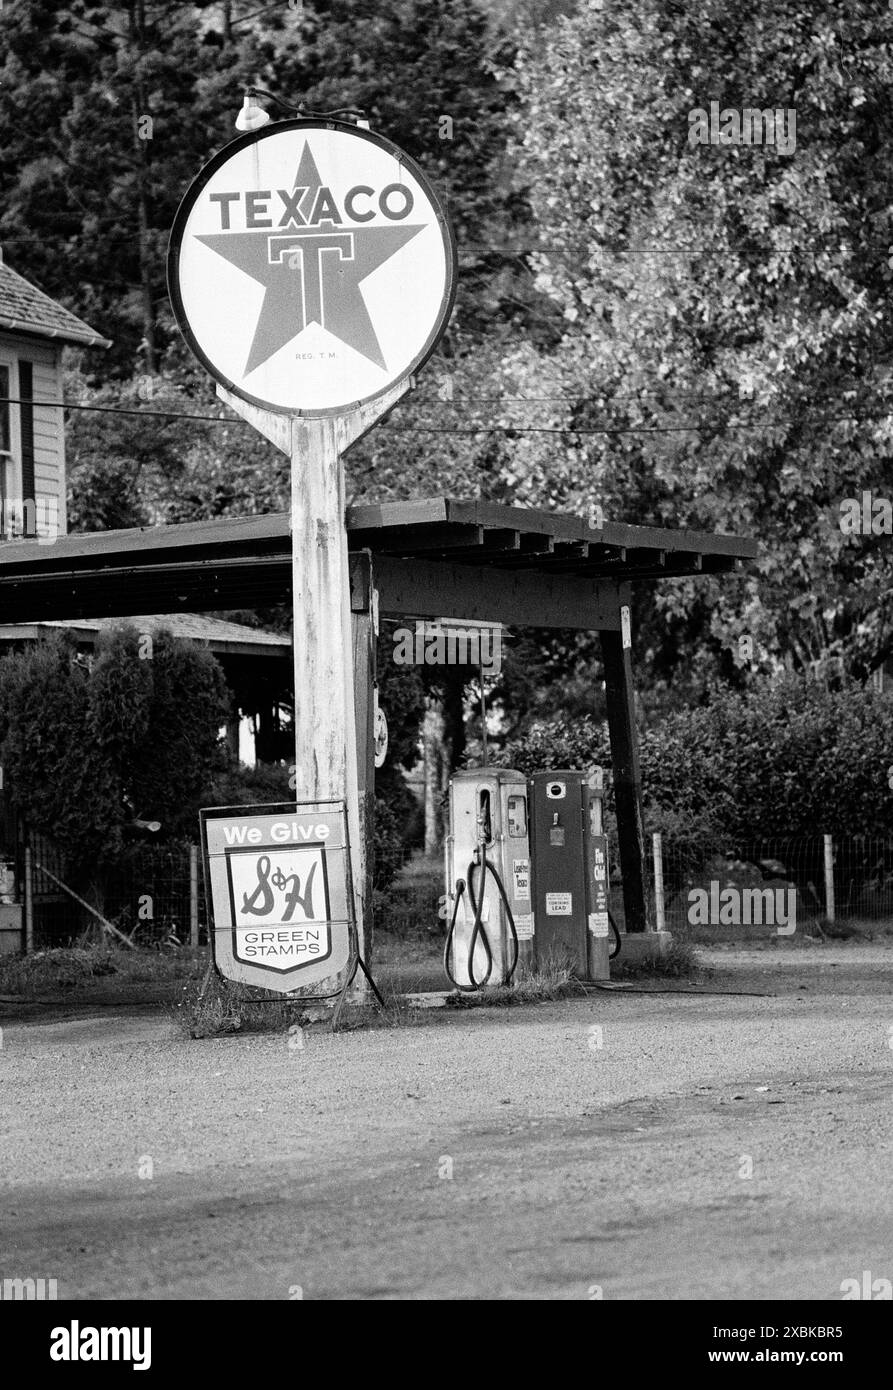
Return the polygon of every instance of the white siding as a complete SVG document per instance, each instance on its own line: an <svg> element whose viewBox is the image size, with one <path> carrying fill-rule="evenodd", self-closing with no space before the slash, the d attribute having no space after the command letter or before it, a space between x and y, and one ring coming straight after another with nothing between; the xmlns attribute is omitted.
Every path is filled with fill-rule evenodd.
<svg viewBox="0 0 893 1390"><path fill-rule="evenodd" d="M56 498L60 529L63 533L66 529L66 496L64 430L61 409L44 406L34 406L34 462L36 499ZM46 343L7 333L0 333L0 348L19 359L31 362L33 370L33 394L35 400L53 401L62 399L61 345Z"/></svg>
<svg viewBox="0 0 893 1390"><path fill-rule="evenodd" d="M45 496L55 496L58 502L60 530L66 531L66 490L63 415L61 409L44 406L34 408L35 489L38 499ZM54 362L51 352L49 362L32 357L35 400L60 400L62 396L61 354L56 352Z"/></svg>

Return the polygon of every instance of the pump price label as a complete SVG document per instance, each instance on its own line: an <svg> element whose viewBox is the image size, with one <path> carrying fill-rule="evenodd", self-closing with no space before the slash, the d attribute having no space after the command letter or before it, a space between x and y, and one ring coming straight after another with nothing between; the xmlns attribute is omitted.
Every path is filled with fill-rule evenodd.
<svg viewBox="0 0 893 1390"><path fill-rule="evenodd" d="M573 916L572 893L557 892L557 893L546 893L546 914L552 916Z"/></svg>
<svg viewBox="0 0 893 1390"><path fill-rule="evenodd" d="M593 882L590 887L590 904L592 909L588 915L588 924L591 935L597 938L603 938L609 936L608 873L608 838L604 833L591 836L590 855Z"/></svg>
<svg viewBox="0 0 893 1390"><path fill-rule="evenodd" d="M608 915L608 843L607 836L600 834L591 837L590 855L593 881L591 890L592 908L595 913Z"/></svg>
<svg viewBox="0 0 893 1390"><path fill-rule="evenodd" d="M532 913L522 914L515 913L513 918L517 937L519 941L530 940L534 938L534 918Z"/></svg>

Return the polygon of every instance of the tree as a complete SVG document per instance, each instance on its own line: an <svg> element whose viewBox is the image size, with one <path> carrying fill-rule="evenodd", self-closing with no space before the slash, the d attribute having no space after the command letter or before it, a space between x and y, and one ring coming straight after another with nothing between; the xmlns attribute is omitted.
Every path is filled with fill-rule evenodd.
<svg viewBox="0 0 893 1390"><path fill-rule="evenodd" d="M169 230L180 198L202 163L235 136L233 124L242 88L255 82L311 109L363 105L376 128L416 157L449 205L461 243L459 301L449 332L415 392L348 456L348 488L352 501L443 492L511 499L511 445L483 429L493 411L484 384L515 337L543 344L554 340L556 311L534 292L524 250L526 191L513 186L505 149L513 103L514 10L508 5L502 25L473 0L398 0L385 8L371 0L260 7L252 0L182 4L171 0L76 0L62 8L46 0L21 0L0 14L0 234L14 266L115 340L110 353L78 352L65 394L81 407L68 420L72 526L89 529L267 511L288 505L287 463L273 448L219 406L205 373L191 358L176 331L167 301L164 263ZM137 419L85 410L88 405L139 410ZM185 414L221 416L221 425L184 419ZM526 9L546 17L555 6L536 3Z"/></svg>
<svg viewBox="0 0 893 1390"><path fill-rule="evenodd" d="M127 372L136 359L147 372L156 372L160 357L159 309L164 296L163 260L167 234L181 191L201 161L209 138L207 125L218 125L220 114L203 101L204 84L216 61L202 41L201 17L209 2L182 5L172 0L125 0L121 3L75 0L61 8L50 0L26 0L3 10L3 56L0 74L0 233L17 268L112 337L115 346L98 370Z"/></svg>
<svg viewBox="0 0 893 1390"><path fill-rule="evenodd" d="M489 328L494 315L515 316L526 307L512 302L511 258L503 250L509 228L523 215L523 196L511 189L502 160L510 91L497 80L496 68L509 65L513 51L472 0L398 0L383 9L372 0L310 0L302 6L167 0L76 0L62 8L48 0L21 0L1 15L4 46L0 70L0 232L16 267L112 337L115 350L95 363L96 376L157 373L175 333L167 304L164 264L169 229L184 189L211 154L232 139L241 89L255 82L311 109L365 106L376 127L417 157L448 200L465 246L461 316L472 333Z"/></svg>
<svg viewBox="0 0 893 1390"><path fill-rule="evenodd" d="M605 0L584 7L525 52L519 64L518 173L531 186L539 232L538 283L560 309L565 331L554 351L521 344L503 361L503 392L543 397L535 424L552 426L552 436L519 433L514 464L528 499L587 512L597 502L608 519L757 534L764 550L756 573L739 582L684 581L666 590L639 640L650 674L700 684L788 667L822 669L841 665L862 676L893 651L889 548L875 537L846 537L838 525L838 502L884 484L893 435L885 404L893 349L890 318L891 142L889 14L865 0L842 6L791 0L730 10L712 0L698 8ZM692 144L690 115L715 98L722 108L795 109L799 141L794 155L774 145ZM523 423L521 411L505 411L504 424Z"/></svg>
<svg viewBox="0 0 893 1390"><path fill-rule="evenodd" d="M161 821L164 837L194 833L197 813L221 760L219 732L228 710L228 696L221 669L211 654L159 630L150 636L121 625L102 637L93 661L78 654L73 634L51 635L33 647L0 660L0 760L7 772L14 805L33 827L52 837L69 857L75 884L96 882L121 846L126 826L136 818Z"/></svg>
<svg viewBox="0 0 893 1390"><path fill-rule="evenodd" d="M14 804L32 825L52 835L83 867L95 857L109 829L121 823L122 815L112 769L107 761L91 758L92 726L88 670L79 662L73 637L54 637L0 661L0 751Z"/></svg>
<svg viewBox="0 0 893 1390"><path fill-rule="evenodd" d="M166 835L195 834L197 812L210 777L221 762L220 730L231 707L221 667L208 651L174 638L164 628L150 636L129 625L115 628L103 642L96 659L91 678L91 715L94 741L110 760L123 799L137 817L161 820Z"/></svg>
<svg viewBox="0 0 893 1390"><path fill-rule="evenodd" d="M262 513L286 509L289 495L289 460L252 429L220 406L207 382L193 383L191 369L153 377L142 373L128 381L90 388L80 372L69 371L65 396L83 406L71 412L67 434L69 529L85 531Z"/></svg>

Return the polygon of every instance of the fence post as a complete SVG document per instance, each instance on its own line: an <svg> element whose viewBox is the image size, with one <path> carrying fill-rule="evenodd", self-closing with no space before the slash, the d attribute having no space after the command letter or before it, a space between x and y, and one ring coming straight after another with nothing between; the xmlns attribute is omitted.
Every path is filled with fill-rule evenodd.
<svg viewBox="0 0 893 1390"><path fill-rule="evenodd" d="M33 897L33 877L32 854L31 847L27 844L24 855L24 907L25 929L25 953L30 955L34 950L34 920Z"/></svg>
<svg viewBox="0 0 893 1390"><path fill-rule="evenodd" d="M823 838L824 842L824 866L826 913L826 918L829 923L835 923L835 905L833 863L833 843L831 834L825 834Z"/></svg>
<svg viewBox="0 0 893 1390"><path fill-rule="evenodd" d="M655 896L655 909L656 931L665 931L665 909L662 854L662 837L660 832L653 832L653 857Z"/></svg>
<svg viewBox="0 0 893 1390"><path fill-rule="evenodd" d="M191 948L197 948L199 943L198 892L198 850L196 845L190 844L190 944Z"/></svg>

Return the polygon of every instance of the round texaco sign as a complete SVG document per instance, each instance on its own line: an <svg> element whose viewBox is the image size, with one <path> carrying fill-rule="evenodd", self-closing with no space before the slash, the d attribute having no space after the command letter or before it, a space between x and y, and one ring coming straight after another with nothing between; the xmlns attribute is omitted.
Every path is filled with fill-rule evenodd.
<svg viewBox="0 0 893 1390"><path fill-rule="evenodd" d="M448 321L455 293L455 242L443 208L420 168L387 139L345 123L290 119L242 136L221 150L202 170L188 190L174 221L168 259L169 290L177 322L192 351L217 380L247 402L274 411L321 416L342 413L376 397L417 370L432 352Z"/></svg>

